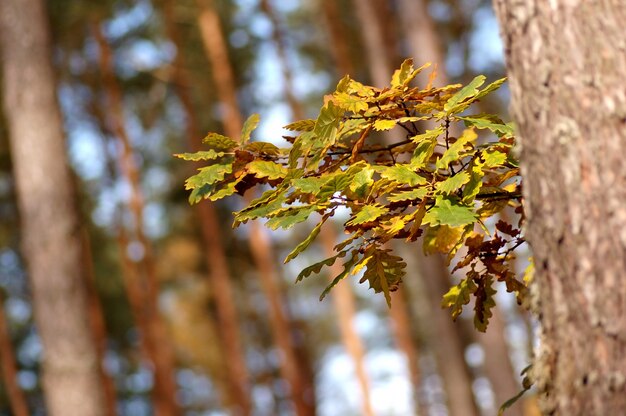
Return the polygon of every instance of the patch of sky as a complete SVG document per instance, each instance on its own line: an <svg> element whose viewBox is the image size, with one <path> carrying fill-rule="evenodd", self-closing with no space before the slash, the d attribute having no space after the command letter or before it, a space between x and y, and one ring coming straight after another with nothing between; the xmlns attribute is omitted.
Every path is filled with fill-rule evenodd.
<svg viewBox="0 0 626 416"><path fill-rule="evenodd" d="M40 339L36 332L33 329L26 337L22 342L20 347L17 352L17 356L18 360L23 366L28 367L32 367L38 364L41 360L43 350L41 344Z"/></svg>
<svg viewBox="0 0 626 416"><path fill-rule="evenodd" d="M491 70L495 67L501 67L504 61L503 54L503 46L499 34L498 24L492 8L490 7L482 7L473 13L472 19L473 23L473 29L470 34L470 54L468 64L471 70L477 73L485 72Z"/></svg>
<svg viewBox="0 0 626 416"><path fill-rule="evenodd" d="M129 32L140 27L151 18L154 12L151 2L147 0L141 0L134 2L132 7L126 9L118 10L114 18L107 20L104 26L104 31L106 37L117 38L124 36Z"/></svg>
<svg viewBox="0 0 626 416"><path fill-rule="evenodd" d="M69 133L69 149L70 161L84 180L93 180L104 175L106 168L106 156L103 152L102 139L93 129L88 126L83 124L74 126Z"/></svg>
<svg viewBox="0 0 626 416"><path fill-rule="evenodd" d="M32 315L32 308L29 302L19 298L15 297L11 297L6 300L5 305L8 316L12 322L18 325L22 325L28 322Z"/></svg>
<svg viewBox="0 0 626 416"><path fill-rule="evenodd" d="M446 22L450 20L452 16L452 11L451 6L447 3L443 1L435 0L437 1L432 1L428 2L428 11L432 18L437 21Z"/></svg>

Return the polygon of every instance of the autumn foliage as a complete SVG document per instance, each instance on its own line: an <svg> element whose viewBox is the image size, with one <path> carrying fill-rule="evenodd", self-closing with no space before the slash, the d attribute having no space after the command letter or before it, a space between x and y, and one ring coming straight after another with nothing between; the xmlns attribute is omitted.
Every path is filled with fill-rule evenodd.
<svg viewBox="0 0 626 416"><path fill-rule="evenodd" d="M182 159L207 163L197 174L187 179L186 188L191 191L190 202L197 203L204 199L215 201L263 185L270 186L262 195L234 214L234 225L263 218L270 229L288 229L311 218L317 222L309 235L287 255L286 264L308 248L331 218L350 213L343 225L347 238L335 246L335 255L307 267L297 276L296 282L320 272L323 267L342 261L343 270L321 294L321 299L342 279L355 274L390 303L390 292L397 288L405 274L406 263L392 251L388 242L396 238L411 242L421 239L426 254L439 252L446 255L453 271L463 272L465 277L444 296L443 305L450 308L455 319L473 296L476 328L485 331L494 304L495 283L500 281L521 300L526 290L525 284L517 278L510 263L514 256L514 249L524 242L519 228L523 215L518 163L513 154L515 143L513 127L492 114L472 114L473 104L502 85L505 78L484 86L485 76L478 76L467 85L432 86L436 71L432 72L427 86L412 86L412 80L430 64L415 69L411 60L407 60L393 75L389 87L381 89L365 85L346 76L338 83L335 93L327 96L317 119L299 120L284 127L294 134L285 138L292 146L283 149L270 142L251 140L251 134L259 122L259 115L253 115L245 122L240 142L213 132L205 137L206 150L176 155ZM520 214L515 225L496 218L508 206Z"/></svg>

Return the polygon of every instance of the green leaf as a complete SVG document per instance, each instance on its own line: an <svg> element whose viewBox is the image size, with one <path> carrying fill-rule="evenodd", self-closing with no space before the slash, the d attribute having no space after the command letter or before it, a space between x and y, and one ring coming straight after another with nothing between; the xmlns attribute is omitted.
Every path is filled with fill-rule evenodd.
<svg viewBox="0 0 626 416"><path fill-rule="evenodd" d="M364 197L372 183L374 182L373 177L374 171L369 165L355 174L349 186L350 191L354 192L358 197Z"/></svg>
<svg viewBox="0 0 626 416"><path fill-rule="evenodd" d="M292 227L296 224L304 221L308 219L310 215L320 209L321 207L314 205L305 205L303 206L298 206L285 209L278 212L267 221L266 226L274 230L279 228L288 229Z"/></svg>
<svg viewBox="0 0 626 416"><path fill-rule="evenodd" d="M475 292L477 287L470 277L467 277L458 284L450 288L448 292L443 296L442 307L447 308L451 308L451 313L454 320L461 314L463 306L468 304L470 300L470 295Z"/></svg>
<svg viewBox="0 0 626 416"><path fill-rule="evenodd" d="M244 146L244 149L251 152L263 155L276 156L280 154L280 149L272 143L267 142L263 142L257 141L259 142L255 142L249 143Z"/></svg>
<svg viewBox="0 0 626 416"><path fill-rule="evenodd" d="M464 101L475 96L479 93L478 87L484 84L486 77L483 75L477 75L471 82L456 93L448 100L444 106L444 110L449 114L457 112L461 108L460 104Z"/></svg>
<svg viewBox="0 0 626 416"><path fill-rule="evenodd" d="M433 154L435 148L437 143L437 138L431 138L420 141L413 153L410 164L411 168L416 169L414 170L425 168Z"/></svg>
<svg viewBox="0 0 626 416"><path fill-rule="evenodd" d="M244 123L242 130L241 139L241 144L247 143L250 139L251 134L256 128L260 122L260 118L259 114L254 114L250 115Z"/></svg>
<svg viewBox="0 0 626 416"><path fill-rule="evenodd" d="M320 273L321 269L325 266L329 267L333 265L337 259L346 255L347 251L341 251L336 255L329 258L323 260L307 267L301 271L298 275L296 279L296 283L308 277L313 273L318 274ZM354 256L354 250L353 253Z"/></svg>
<svg viewBox="0 0 626 416"><path fill-rule="evenodd" d="M474 116L457 117L465 122L466 127L475 127L478 129L487 129L493 132L500 137L508 137L513 136L514 132L513 127L504 123L498 118L492 115L485 114L472 115Z"/></svg>
<svg viewBox="0 0 626 416"><path fill-rule="evenodd" d="M357 212L354 218L347 222L346 225L352 226L353 225L357 225L373 221L380 217L388 212L388 208L378 205L365 205Z"/></svg>
<svg viewBox="0 0 626 416"><path fill-rule="evenodd" d="M334 287L344 278L345 278L348 273L356 262L358 258L358 251L354 249L351 253L351 258L343 265L344 269L339 275L335 277L331 283L324 289L320 296L319 300L322 301L329 292Z"/></svg>
<svg viewBox="0 0 626 416"><path fill-rule="evenodd" d="M204 185L209 185L224 179L225 175L232 172L232 164L214 164L198 169L199 173L188 178L185 183L186 190L195 189Z"/></svg>
<svg viewBox="0 0 626 416"><path fill-rule="evenodd" d="M181 159L188 161L197 161L212 160L216 159L225 155L225 152L216 152L215 150L211 149L207 151L200 151L193 153L189 153L175 154L174 156Z"/></svg>
<svg viewBox="0 0 626 416"><path fill-rule="evenodd" d="M499 89L501 85L502 85L506 82L507 78L506 77L497 80L493 82L480 91L473 99L472 101L479 99L495 90Z"/></svg>
<svg viewBox="0 0 626 416"><path fill-rule="evenodd" d="M428 193L428 189L424 187L420 187L415 189L396 193L388 196L387 198L389 202L396 202L408 200L415 200L415 201L423 199Z"/></svg>
<svg viewBox="0 0 626 416"><path fill-rule="evenodd" d="M442 126L439 127L431 130L427 130L423 133L412 137L410 139L414 142L419 145L421 142L426 141L433 139L435 139L441 135L445 132L445 128Z"/></svg>
<svg viewBox="0 0 626 416"><path fill-rule="evenodd" d="M462 153L467 145L475 141L477 137L477 135L472 127L465 130L459 139L451 145L444 153L441 158L437 161L436 165L437 169L447 169L450 164L456 161L460 158Z"/></svg>
<svg viewBox="0 0 626 416"><path fill-rule="evenodd" d="M374 123L374 129L378 131L384 131L389 130L396 126L397 122L396 120L381 119L377 119Z"/></svg>
<svg viewBox="0 0 626 416"><path fill-rule="evenodd" d="M289 172L289 170L283 166L274 162L268 161L255 160L255 161L249 163L247 167L249 172L253 174L258 178L262 178L266 177L271 180L285 178Z"/></svg>
<svg viewBox="0 0 626 416"><path fill-rule="evenodd" d="M426 178L420 176L408 166L403 164L397 164L391 167L386 167L379 169L382 177L399 183L404 185L413 186L422 185L427 183Z"/></svg>
<svg viewBox="0 0 626 416"><path fill-rule="evenodd" d="M444 194L451 194L455 192L462 186L469 182L471 176L465 171L461 171L455 175L450 177L445 180L436 184L436 189Z"/></svg>
<svg viewBox="0 0 626 416"><path fill-rule="evenodd" d="M344 172L335 175L328 180L321 186L320 191L315 195L321 200L325 200L329 198L337 192L341 192L345 190L351 183L352 179L355 175L349 175Z"/></svg>
<svg viewBox="0 0 626 416"><path fill-rule="evenodd" d="M327 182L329 178L321 177L310 177L306 178L301 178L293 180L290 184L295 188L306 193L315 194L319 192L323 184Z"/></svg>
<svg viewBox="0 0 626 416"><path fill-rule="evenodd" d="M203 143L207 144L211 148L215 150L230 151L238 147L238 143L228 137L215 133L211 132L203 139Z"/></svg>
<svg viewBox="0 0 626 416"><path fill-rule="evenodd" d="M437 197L435 204L426 214L424 218L423 223L448 225L452 227L462 226L476 222L478 216L468 207L464 206L453 200L448 198Z"/></svg>
<svg viewBox="0 0 626 416"><path fill-rule="evenodd" d="M313 131L317 135L319 140L323 143L334 143L336 136L338 127L343 114L343 109L337 106L330 100L321 110L317 120Z"/></svg>
<svg viewBox="0 0 626 416"><path fill-rule="evenodd" d="M246 209L240 211L235 214L235 224L244 223L249 220L266 217L270 216L283 210L283 204L286 200L286 196L284 190L277 191L272 189L267 197L265 194L260 198L266 198L263 202L259 202L254 205L250 204Z"/></svg>
<svg viewBox="0 0 626 416"><path fill-rule="evenodd" d="M367 102L363 97L348 94L344 92L334 94L335 99L335 103L340 107L351 112L356 113L367 110L369 106Z"/></svg>
<svg viewBox="0 0 626 416"><path fill-rule="evenodd" d="M481 156L484 161L484 166L490 168L488 167L493 167L502 166L506 162L508 158L506 154L498 150L494 149L487 149L489 150L481 152Z"/></svg>
<svg viewBox="0 0 626 416"><path fill-rule="evenodd" d="M305 132L313 131L315 127L316 121L311 119L304 119L306 120L302 120L296 121L285 126L284 125L284 129L292 131Z"/></svg>
<svg viewBox="0 0 626 416"><path fill-rule="evenodd" d="M463 191L463 197L462 202L465 204L471 204L480 191L482 186L482 180L484 176L483 168L483 164L478 158L474 158L471 163L468 169L470 173L470 179L465 187Z"/></svg>
<svg viewBox="0 0 626 416"><path fill-rule="evenodd" d="M308 247L315 239L319 233L324 223L328 217L324 216L320 222L315 226L311 232L308 237L295 247L287 256L284 261L284 265L290 261L296 257Z"/></svg>

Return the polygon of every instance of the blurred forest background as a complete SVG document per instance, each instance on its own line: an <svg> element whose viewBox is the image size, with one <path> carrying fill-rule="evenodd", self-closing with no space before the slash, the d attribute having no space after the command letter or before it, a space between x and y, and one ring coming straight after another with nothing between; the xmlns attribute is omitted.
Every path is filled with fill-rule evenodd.
<svg viewBox="0 0 626 416"><path fill-rule="evenodd" d="M109 415L406 415L495 415L499 406L522 389L520 372L530 363L532 323L502 288L497 295L500 301L486 335L473 330L470 313L456 322L438 305L453 278L440 258L423 256L419 244L405 245L401 251L411 270L388 310L384 300L353 279L342 281L323 302L317 301L330 276L313 276L294 286L294 279L301 268L320 258L335 243L336 233L326 232L315 258L299 259L284 267L281 260L310 230L304 225L291 232L269 232L259 224L247 224L233 231L231 213L242 199L190 207L182 182L191 174L188 164L172 157L173 153L197 150L205 133L215 130L236 137L246 116L255 112L262 114L257 137L284 145L282 126L296 119L316 116L324 96L344 74L379 87L387 84L394 69L407 57L438 64L438 83L465 82L482 73L491 81L504 75L501 46L489 0L127 0L88 2L48 0L54 64L82 223L82 242L87 248L84 285L89 297L89 318L102 364ZM27 269L20 248L20 227L5 120L0 119L0 346L4 376L0 385L0 415L45 415L40 376L42 348L34 321ZM504 414L523 416L539 414L529 393ZM485 111L506 115L507 90L481 103ZM29 410L20 414L20 400Z"/></svg>

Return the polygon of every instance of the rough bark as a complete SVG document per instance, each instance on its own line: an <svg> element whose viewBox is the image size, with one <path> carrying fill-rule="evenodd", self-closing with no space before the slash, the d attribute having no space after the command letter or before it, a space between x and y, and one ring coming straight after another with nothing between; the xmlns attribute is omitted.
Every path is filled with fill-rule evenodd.
<svg viewBox="0 0 626 416"><path fill-rule="evenodd" d="M128 208L133 217L131 230L127 236L140 244L144 252L139 260L129 259L128 244L121 246L121 253L128 269L133 269L133 280L140 280L130 284L136 286L132 296L138 296L141 300L138 305L136 300L131 300L131 304L137 308L136 315L142 315L138 322L141 330L146 351L153 366L154 375L153 400L155 416L172 416L180 413L176 398L176 381L174 352L163 318L158 307L159 285L152 245L143 230L144 218L144 199L141 185L139 169L136 165L135 156L125 124L122 93L115 76L113 64L113 53L99 25L93 24L93 33L99 48L99 60L103 86L108 106L108 125L118 141L120 175L130 186L131 191L128 203Z"/></svg>
<svg viewBox="0 0 626 416"><path fill-rule="evenodd" d="M626 5L622 0L592 1L557 0L547 2L495 0L495 6L504 42L512 98L511 107L521 141L521 162L527 220L526 236L534 254L536 306L541 325L541 341L533 370L544 414L571 415L621 415L626 407L626 292L623 285L626 278L626 167L623 156L626 145L626 32L624 28Z"/></svg>
<svg viewBox="0 0 626 416"><path fill-rule="evenodd" d="M0 35L2 39L2 54L4 106L10 133L10 143L23 231L22 247L28 268L32 290L36 325L45 351L42 378L48 411L51 416L102 416L106 407L100 383L96 350L89 326L87 300L83 285L82 266L82 253L78 215L74 209L72 183L65 148L62 120L56 96L55 80L51 62L51 50L44 2L36 0L3 0L0 4Z"/></svg>
<svg viewBox="0 0 626 416"><path fill-rule="evenodd" d="M11 336L7 320L4 311L4 292L0 291L0 364L6 393L9 398L11 412L16 416L29 416L28 407L24 393L19 385L17 377L18 369L14 349L11 340Z"/></svg>

